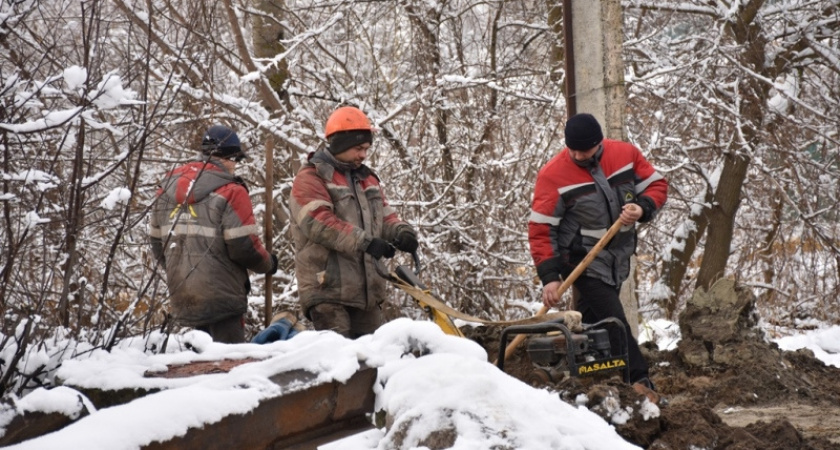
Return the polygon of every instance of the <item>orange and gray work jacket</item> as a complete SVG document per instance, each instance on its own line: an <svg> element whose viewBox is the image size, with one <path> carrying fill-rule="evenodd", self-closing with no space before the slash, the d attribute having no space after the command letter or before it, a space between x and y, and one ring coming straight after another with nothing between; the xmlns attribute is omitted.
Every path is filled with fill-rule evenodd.
<svg viewBox="0 0 840 450"><path fill-rule="evenodd" d="M582 165L571 158L568 148L562 151L548 162L538 173L529 222L529 237L530 249L539 277L544 285L568 276L619 217L623 206L629 203L635 203L642 207L643 214L639 222L651 221L666 201L668 184L662 175L654 169L635 146L626 142L604 139L601 147L589 163ZM612 286L619 287L628 276L630 259L636 248L636 226L623 226L619 232L586 269L583 275L599 279Z"/></svg>
<svg viewBox="0 0 840 450"><path fill-rule="evenodd" d="M154 256L165 266L170 298L170 312L179 324L187 326L201 326L244 314L247 309L247 296L250 289L248 269L260 273L269 273L273 267L272 259L260 240L248 191L243 181L228 172L214 161L192 162L171 171L160 184L150 220L150 239Z"/></svg>
<svg viewBox="0 0 840 450"><path fill-rule="evenodd" d="M291 230L296 250L295 269L302 309L308 317L310 308L321 303L334 303L365 310L376 308L386 299L386 280L376 272L374 259L364 251L375 236L391 242L404 227L411 229L409 225L402 221L388 203L375 173L365 165L355 169L350 164L337 161L331 154L322 150L309 155L308 162L300 169L293 182L290 205L293 220Z"/></svg>

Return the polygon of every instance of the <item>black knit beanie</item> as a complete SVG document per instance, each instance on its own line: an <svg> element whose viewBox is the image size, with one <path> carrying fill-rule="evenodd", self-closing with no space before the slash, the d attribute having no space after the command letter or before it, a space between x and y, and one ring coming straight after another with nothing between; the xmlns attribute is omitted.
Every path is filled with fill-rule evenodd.
<svg viewBox="0 0 840 450"><path fill-rule="evenodd" d="M372 144L373 136L371 130L350 130L334 133L329 138L329 152L334 155L337 155L349 149L364 143L368 143Z"/></svg>
<svg viewBox="0 0 840 450"><path fill-rule="evenodd" d="M603 139L602 129L597 120L593 115L586 113L581 113L575 115L568 119L565 126L565 138L566 146L573 150L583 151L591 149L600 143Z"/></svg>

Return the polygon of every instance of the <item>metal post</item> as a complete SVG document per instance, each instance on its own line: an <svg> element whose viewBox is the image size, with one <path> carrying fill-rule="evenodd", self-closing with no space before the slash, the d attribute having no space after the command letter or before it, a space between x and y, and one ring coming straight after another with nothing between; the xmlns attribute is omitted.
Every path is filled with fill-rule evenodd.
<svg viewBox="0 0 840 450"><path fill-rule="evenodd" d="M274 139L270 132L266 132L265 155L265 164L266 168L265 179L265 201L264 224L264 240L267 252L271 253L273 242L273 180L274 168L273 157ZM265 275L265 327L269 326L272 317L273 295L273 290L272 275Z"/></svg>

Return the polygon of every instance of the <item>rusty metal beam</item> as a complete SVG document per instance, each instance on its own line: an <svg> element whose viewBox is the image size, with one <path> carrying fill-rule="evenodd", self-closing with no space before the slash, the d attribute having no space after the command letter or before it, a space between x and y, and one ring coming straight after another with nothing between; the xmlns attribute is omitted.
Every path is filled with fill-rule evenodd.
<svg viewBox="0 0 840 450"><path fill-rule="evenodd" d="M316 448L315 441L322 441L330 436L336 438L369 428L371 424L366 415L373 412L375 396L372 387L376 377L376 369L364 368L356 373L345 383L333 382L319 385L266 400L248 414L227 416L217 423L207 424L201 428L192 428L183 436L175 437L165 442L156 442L142 448L147 450L220 449L259 449ZM274 376L271 380L281 385L291 385L314 380L316 375L303 371L294 371Z"/></svg>

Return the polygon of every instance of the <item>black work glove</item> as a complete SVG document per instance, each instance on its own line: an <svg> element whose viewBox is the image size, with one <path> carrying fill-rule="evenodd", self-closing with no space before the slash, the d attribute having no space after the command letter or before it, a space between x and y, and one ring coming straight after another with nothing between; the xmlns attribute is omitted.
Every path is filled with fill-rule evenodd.
<svg viewBox="0 0 840 450"><path fill-rule="evenodd" d="M379 259L383 257L388 258L393 258L395 255L395 248L391 244L384 240L380 238L373 238L369 244L365 251L376 259Z"/></svg>
<svg viewBox="0 0 840 450"><path fill-rule="evenodd" d="M271 254L272 267L268 273L266 274L269 275L273 275L277 272L278 268L278 258L276 254Z"/></svg>
<svg viewBox="0 0 840 450"><path fill-rule="evenodd" d="M404 229L398 233L394 242L394 246L399 250L409 253L415 253L419 247L419 243L413 230L408 229Z"/></svg>

